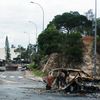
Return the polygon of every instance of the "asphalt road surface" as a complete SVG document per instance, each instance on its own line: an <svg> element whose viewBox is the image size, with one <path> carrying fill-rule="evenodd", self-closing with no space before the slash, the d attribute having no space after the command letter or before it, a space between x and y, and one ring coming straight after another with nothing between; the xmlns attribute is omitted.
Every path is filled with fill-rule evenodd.
<svg viewBox="0 0 100 100"><path fill-rule="evenodd" d="M35 89L39 88L43 88L44 86L45 85L41 82L37 81L33 81L32 79L28 78L25 77L25 72L23 71L7 71L3 72L0 72L0 100L100 100L100 97L95 96L91 95L85 96L75 96L74 94L74 97L69 95L68 97L68 95L64 95L55 93L45 93L39 94L41 93L35 92L38 91L33 88L37 88Z"/></svg>

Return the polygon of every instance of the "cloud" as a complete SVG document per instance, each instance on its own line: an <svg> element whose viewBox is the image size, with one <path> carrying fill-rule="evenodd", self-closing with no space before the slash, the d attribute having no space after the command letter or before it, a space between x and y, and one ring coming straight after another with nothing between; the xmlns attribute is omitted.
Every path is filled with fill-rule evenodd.
<svg viewBox="0 0 100 100"><path fill-rule="evenodd" d="M18 45L16 44L27 45L25 44L29 43L24 41L28 41L28 36L24 36L23 33L26 32L31 34L36 32L35 31L34 25L28 23L29 20L34 22L35 24L36 22L38 34L42 31L43 18L43 14L41 9L38 5L34 4L31 4L30 1L33 1L40 4L43 7L45 15L45 29L47 25L56 15L61 14L65 12L74 11L78 11L82 14L83 14L88 11L86 10L93 9L94 12L94 1L96 0L0 0L0 47L4 46L4 42L2 42L3 41L5 41L5 36L8 35L9 35L9 39L11 42L13 44ZM100 7L99 8L100 0L98 0L98 17L100 17L100 11L99 13ZM34 34L32 40L31 38L32 43L35 43L35 36ZM1 41L2 43L2 45L1 46Z"/></svg>

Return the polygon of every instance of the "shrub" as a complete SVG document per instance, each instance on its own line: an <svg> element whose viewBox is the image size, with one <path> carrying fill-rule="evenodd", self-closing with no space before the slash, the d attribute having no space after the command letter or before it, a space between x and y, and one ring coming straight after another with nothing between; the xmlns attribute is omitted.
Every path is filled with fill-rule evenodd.
<svg viewBox="0 0 100 100"><path fill-rule="evenodd" d="M37 64L36 65L33 61L32 63L28 65L28 68L32 70L37 68L38 67Z"/></svg>

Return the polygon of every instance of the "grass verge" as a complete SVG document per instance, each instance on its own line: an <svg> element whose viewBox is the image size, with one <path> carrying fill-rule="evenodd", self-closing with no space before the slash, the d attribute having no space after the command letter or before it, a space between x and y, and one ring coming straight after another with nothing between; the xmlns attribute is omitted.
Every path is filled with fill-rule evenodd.
<svg viewBox="0 0 100 100"><path fill-rule="evenodd" d="M37 69L33 69L32 71L34 75L39 77L43 77L47 75L47 73L42 72L42 71Z"/></svg>

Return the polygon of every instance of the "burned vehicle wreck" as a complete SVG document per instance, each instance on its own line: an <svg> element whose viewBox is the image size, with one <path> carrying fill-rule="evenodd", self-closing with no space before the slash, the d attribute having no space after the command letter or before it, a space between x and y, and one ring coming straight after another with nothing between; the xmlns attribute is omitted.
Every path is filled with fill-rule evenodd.
<svg viewBox="0 0 100 100"><path fill-rule="evenodd" d="M46 84L46 90L55 91L62 91L66 93L89 93L100 92L100 87L99 89L100 83L100 79L95 79L93 78L88 74L81 70L77 69L73 69L59 68L55 68L57 69L52 69L49 73L49 75L45 78L43 79Z"/></svg>

